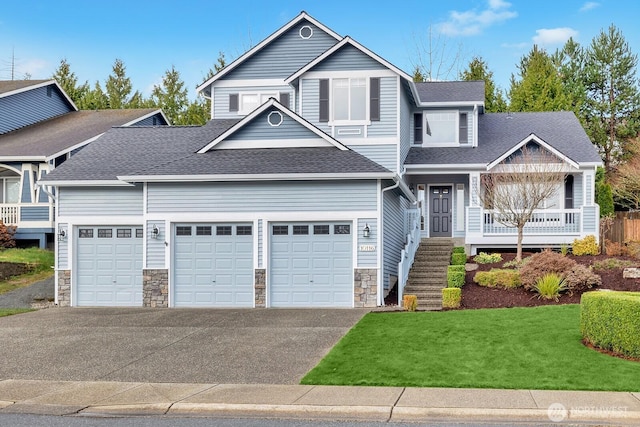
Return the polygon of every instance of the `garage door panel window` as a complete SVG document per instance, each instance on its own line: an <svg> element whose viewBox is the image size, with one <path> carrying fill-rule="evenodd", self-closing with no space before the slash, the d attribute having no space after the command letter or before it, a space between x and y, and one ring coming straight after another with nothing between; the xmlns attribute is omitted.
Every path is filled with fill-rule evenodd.
<svg viewBox="0 0 640 427"><path fill-rule="evenodd" d="M98 229L98 238L112 238L112 229Z"/></svg>
<svg viewBox="0 0 640 427"><path fill-rule="evenodd" d="M330 230L330 229L329 225L314 225L314 235L328 235Z"/></svg>
<svg viewBox="0 0 640 427"><path fill-rule="evenodd" d="M252 226L237 226L236 229L236 234L239 236L248 236L252 235Z"/></svg>
<svg viewBox="0 0 640 427"><path fill-rule="evenodd" d="M285 225L275 225L272 227L272 231L273 235L288 235L289 233L289 226Z"/></svg>
<svg viewBox="0 0 640 427"><path fill-rule="evenodd" d="M192 230L190 226L177 226L176 229L176 236L191 236L192 234Z"/></svg>
<svg viewBox="0 0 640 427"><path fill-rule="evenodd" d="M132 236L132 231L130 228L122 229L118 228L116 234L117 238L131 238Z"/></svg>
<svg viewBox="0 0 640 427"><path fill-rule="evenodd" d="M307 225L294 225L293 228L293 235L308 235L309 233L309 226Z"/></svg>
<svg viewBox="0 0 640 427"><path fill-rule="evenodd" d="M211 236L212 234L212 227L210 226L197 226L196 229L196 235L199 236Z"/></svg>
<svg viewBox="0 0 640 427"><path fill-rule="evenodd" d="M93 229L81 228L78 232L78 237L81 238L93 238Z"/></svg>
<svg viewBox="0 0 640 427"><path fill-rule="evenodd" d="M230 226L217 226L216 229L216 235L219 236L228 236L232 235L232 227Z"/></svg>
<svg viewBox="0 0 640 427"><path fill-rule="evenodd" d="M340 224L334 226L334 234L338 234L342 235L346 234L350 234L350 225L348 224Z"/></svg>

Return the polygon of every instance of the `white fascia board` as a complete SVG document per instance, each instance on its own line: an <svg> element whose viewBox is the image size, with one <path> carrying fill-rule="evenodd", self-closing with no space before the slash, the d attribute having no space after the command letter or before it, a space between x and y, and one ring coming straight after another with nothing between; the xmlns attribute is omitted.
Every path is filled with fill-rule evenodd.
<svg viewBox="0 0 640 427"><path fill-rule="evenodd" d="M118 176L119 180L133 183L136 182L217 182L236 181L240 182L247 181L303 181L326 180L350 180L373 179L393 179L396 175L390 171L386 173L360 173L326 174L321 173L313 174L238 174L204 175L172 175L132 176Z"/></svg>
<svg viewBox="0 0 640 427"><path fill-rule="evenodd" d="M345 45L349 44L359 50L364 54L383 65L387 68L391 70L396 74L408 81L412 81L412 77L403 71L357 42L350 37L348 35L338 43L329 49L312 61L290 76L285 81L286 83L290 83L296 80L315 66L323 61Z"/></svg>
<svg viewBox="0 0 640 427"><path fill-rule="evenodd" d="M534 141L560 159L565 162L577 169L579 168L579 164L563 154L559 151L533 133L525 138L504 154L492 162L487 165L487 170L490 170L503 161L519 149L525 145L529 142Z"/></svg>
<svg viewBox="0 0 640 427"><path fill-rule="evenodd" d="M105 134L103 133L100 134L95 136L91 138L74 145L58 152L50 155L45 158L47 162L54 159L63 154L68 153L76 149L84 146L96 140Z"/></svg>
<svg viewBox="0 0 640 427"><path fill-rule="evenodd" d="M275 32L273 33L251 49L246 52L230 64L226 66L220 71L209 79L197 87L195 91L200 92L217 80L221 78L237 67L249 58L269 44L274 40L294 26L304 18L337 40L340 40L342 37L325 26L304 12L303 12Z"/></svg>
<svg viewBox="0 0 640 427"><path fill-rule="evenodd" d="M249 87L253 89L257 87L271 87L275 86L284 87L290 86L286 84L283 79L245 79L241 80L225 80L214 83L216 88L240 88Z"/></svg>
<svg viewBox="0 0 640 427"><path fill-rule="evenodd" d="M46 162L47 160L48 159L44 156L0 156L0 162Z"/></svg>
<svg viewBox="0 0 640 427"><path fill-rule="evenodd" d="M89 187L93 186L102 187L126 187L133 186L133 183L127 182L120 180L66 180L68 181L60 180L61 181L54 180L49 181L38 181L38 185L54 186L59 187Z"/></svg>
<svg viewBox="0 0 640 427"><path fill-rule="evenodd" d="M419 164L404 165L407 175L415 175L423 173L434 173L446 174L451 171L462 172L470 172L486 170L487 166L486 163L477 163L473 164L435 164L431 165Z"/></svg>
<svg viewBox="0 0 640 427"><path fill-rule="evenodd" d="M428 107L432 108L439 107L473 107L480 106L484 107L484 102L480 103L476 101L448 101L444 102L420 102L417 107Z"/></svg>
<svg viewBox="0 0 640 427"><path fill-rule="evenodd" d="M274 107L278 109L279 111L300 124L321 138L337 148L344 151L349 150L346 146L314 126L281 104L273 98L269 98L266 102L226 131L197 152L199 154L205 153L243 127L259 115L269 108Z"/></svg>

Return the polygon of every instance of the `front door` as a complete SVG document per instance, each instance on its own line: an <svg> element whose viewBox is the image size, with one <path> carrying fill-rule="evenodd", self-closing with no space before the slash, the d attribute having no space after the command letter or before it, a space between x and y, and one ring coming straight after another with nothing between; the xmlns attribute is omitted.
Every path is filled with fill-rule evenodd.
<svg viewBox="0 0 640 427"><path fill-rule="evenodd" d="M432 186L429 188L430 216L430 237L451 237L451 221L452 217L451 208L451 198L452 186Z"/></svg>

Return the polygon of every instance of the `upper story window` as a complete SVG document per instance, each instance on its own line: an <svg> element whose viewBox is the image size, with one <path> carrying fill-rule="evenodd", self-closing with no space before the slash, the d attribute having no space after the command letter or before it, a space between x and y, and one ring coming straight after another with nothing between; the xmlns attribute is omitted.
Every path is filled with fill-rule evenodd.
<svg viewBox="0 0 640 427"><path fill-rule="evenodd" d="M319 91L319 121L336 123L345 122L352 124L356 122L365 123L369 121L380 121L380 78L373 78L357 77L350 78L321 79Z"/></svg>
<svg viewBox="0 0 640 427"><path fill-rule="evenodd" d="M239 93L233 93L229 94L229 112L236 112L240 115L246 115L250 113L265 102L270 98L278 99L285 107L290 108L290 94L287 92L243 92Z"/></svg>
<svg viewBox="0 0 640 427"><path fill-rule="evenodd" d="M469 144L469 132L468 113L451 110L437 110L414 114L414 144L422 144L434 146L441 146L465 144Z"/></svg>

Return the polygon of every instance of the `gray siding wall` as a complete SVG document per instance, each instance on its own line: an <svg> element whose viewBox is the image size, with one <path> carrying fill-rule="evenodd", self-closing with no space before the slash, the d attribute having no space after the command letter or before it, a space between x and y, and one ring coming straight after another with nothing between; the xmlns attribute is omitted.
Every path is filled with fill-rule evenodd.
<svg viewBox="0 0 640 427"><path fill-rule="evenodd" d="M400 118L400 133L399 137L400 151L400 165L402 166L407 156L412 143L413 129L413 113L411 110L410 100L404 90L402 90L400 96L399 110Z"/></svg>
<svg viewBox="0 0 640 427"><path fill-rule="evenodd" d="M319 122L319 79L302 79L301 83L302 93L302 108L301 115L307 120L326 133L331 135L331 127L325 122Z"/></svg>
<svg viewBox="0 0 640 427"><path fill-rule="evenodd" d="M21 194L21 203L32 203L31 192L31 170L23 170L23 176Z"/></svg>
<svg viewBox="0 0 640 427"><path fill-rule="evenodd" d="M145 119L135 123L135 126L154 126L167 125L167 123L164 119L161 114L156 114L154 115L149 117Z"/></svg>
<svg viewBox="0 0 640 427"><path fill-rule="evenodd" d="M584 201L583 194L583 186L584 174L575 174L574 177L574 208L577 208L583 205Z"/></svg>
<svg viewBox="0 0 640 427"><path fill-rule="evenodd" d="M51 118L72 111L72 107L69 105L56 88L51 88L51 96L47 96L47 87L39 88L16 94L8 97L0 98L0 134L1 134Z"/></svg>
<svg viewBox="0 0 640 427"><path fill-rule="evenodd" d="M284 92L291 93L291 87L287 85L281 85L279 86L262 86L240 87L219 87L214 88L214 96L213 103L214 117L217 119L239 119L245 116L237 113L237 111L229 112L229 94L246 93L270 93L277 94L276 99L279 97L279 93ZM290 97L290 102L293 102L291 95Z"/></svg>
<svg viewBox="0 0 640 427"><path fill-rule="evenodd" d="M49 221L49 206L43 206L41 207L22 207L20 210L20 221Z"/></svg>
<svg viewBox="0 0 640 427"><path fill-rule="evenodd" d="M385 289L389 289L389 275L398 276L398 263L400 262L401 252L405 246L404 229L405 229L404 222L406 203L405 199L399 196L393 189L384 193L383 206L383 271L382 278Z"/></svg>
<svg viewBox="0 0 640 427"><path fill-rule="evenodd" d="M218 183L154 183L148 185L148 213L167 212L266 212L375 210L377 203L377 186L375 181L342 181L312 182L289 181L283 182L248 183L242 182Z"/></svg>
<svg viewBox="0 0 640 427"><path fill-rule="evenodd" d="M64 187L59 190L58 197L59 216L64 216L68 215L79 216L134 215L142 215L143 211L143 197L141 185L129 187Z"/></svg>
<svg viewBox="0 0 640 427"><path fill-rule="evenodd" d="M64 223L59 223L57 228L65 230L67 237L63 240L58 240L56 257L57 265L58 269L70 269L69 260L69 242L70 238L68 224Z"/></svg>
<svg viewBox="0 0 640 427"><path fill-rule="evenodd" d="M283 34L224 77L224 80L263 79L286 78L335 44L337 40L306 20L303 20ZM313 35L307 39L300 38L300 29L307 24L313 31Z"/></svg>
<svg viewBox="0 0 640 427"><path fill-rule="evenodd" d="M369 127L367 133L368 137L389 137L397 136L398 104L399 97L398 94L398 77L385 77L380 79L380 121L373 121Z"/></svg>
<svg viewBox="0 0 640 427"><path fill-rule="evenodd" d="M148 220L146 226L146 234L144 238L147 244L146 261L147 268L165 268L165 247L164 242L167 241L167 231L165 228L165 221L160 221ZM151 231L154 225L159 229L159 238L155 239L151 238Z"/></svg>
<svg viewBox="0 0 640 427"><path fill-rule="evenodd" d="M381 64L351 45L345 45L338 51L314 67L311 71L342 71L365 70L383 70L388 69L382 64Z"/></svg>
<svg viewBox="0 0 640 427"><path fill-rule="evenodd" d="M583 214L583 231L588 234L596 234L598 231L597 223L598 225L598 211L597 206L590 206L584 207Z"/></svg>
<svg viewBox="0 0 640 427"><path fill-rule="evenodd" d="M344 140L345 144L347 144L349 148L370 159L387 168L392 171L396 170L397 149L395 144L373 145L348 145L349 140Z"/></svg>
<svg viewBox="0 0 640 427"><path fill-rule="evenodd" d="M286 139L320 139L317 135L288 116L283 114L283 122L278 126L271 126L267 121L269 115L273 110L269 109L259 116L252 122L229 137L224 141L243 140L268 140L275 139L279 140Z"/></svg>
<svg viewBox="0 0 640 427"><path fill-rule="evenodd" d="M468 220L468 232L477 233L482 232L482 228L481 207L469 207L468 210L469 217Z"/></svg>
<svg viewBox="0 0 640 427"><path fill-rule="evenodd" d="M359 218L356 231L357 233L357 267L377 267L377 262L379 246L379 235L377 227L377 218ZM362 251L358 248L362 245L374 245L377 249L374 251ZM362 231L367 224L370 230L370 237L365 238Z"/></svg>

